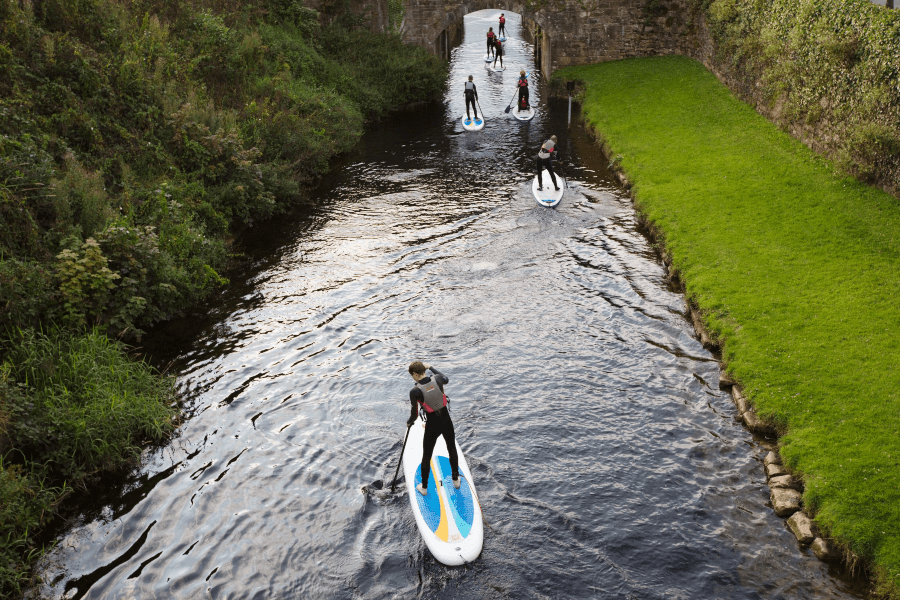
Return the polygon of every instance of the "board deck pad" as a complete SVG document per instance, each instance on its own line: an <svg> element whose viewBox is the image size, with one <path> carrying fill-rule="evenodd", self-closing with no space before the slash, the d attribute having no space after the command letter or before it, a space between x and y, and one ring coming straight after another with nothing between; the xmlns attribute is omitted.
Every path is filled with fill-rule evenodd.
<svg viewBox="0 0 900 600"><path fill-rule="evenodd" d="M533 194L537 202L543 206L550 207L554 207L560 203L566 188L564 179L561 175L556 174L557 183L560 187L559 191L555 191L549 171L545 169L542 171L543 183L543 191L538 191L538 177L534 176L532 188Z"/></svg>
<svg viewBox="0 0 900 600"><path fill-rule="evenodd" d="M478 131L484 128L485 124L484 120L483 115L477 119L471 119L463 115L461 120L463 128L468 131Z"/></svg>
<svg viewBox="0 0 900 600"><path fill-rule="evenodd" d="M486 54L484 58L485 62L491 62L495 59L494 58L492 55L488 54Z"/></svg>
<svg viewBox="0 0 900 600"><path fill-rule="evenodd" d="M403 468L407 483L407 491L419 532L429 550L440 563L452 566L474 561L481 554L484 532L481 510L471 473L458 442L456 447L459 460L460 488L456 489L453 485L449 456L444 438L440 436L435 445L430 465L431 473L427 489L428 493L424 496L417 491L416 486L421 484L421 465L425 424L420 416L411 427L403 460Z"/></svg>
<svg viewBox="0 0 900 600"><path fill-rule="evenodd" d="M530 120L535 116L536 112L533 106L529 106L528 110L519 112L516 104L516 106L511 111L514 117L519 120L524 121Z"/></svg>

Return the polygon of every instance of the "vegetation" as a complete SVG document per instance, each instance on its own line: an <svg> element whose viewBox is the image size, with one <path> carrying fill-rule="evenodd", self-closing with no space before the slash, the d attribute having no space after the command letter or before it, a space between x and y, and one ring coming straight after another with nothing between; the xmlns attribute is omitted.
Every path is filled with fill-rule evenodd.
<svg viewBox="0 0 900 600"><path fill-rule="evenodd" d="M127 357L122 346L105 337L139 338L143 330L182 311L226 282L220 273L228 258L227 239L243 228L283 212L300 198L302 186L325 171L330 158L354 146L366 123L405 103L438 97L444 89L445 65L422 50L402 45L398 36L376 35L360 28L366 17L346 12L347 2L325 2L321 14L303 7L299 0L0 0L0 365L0 596L19 587L28 574L24 567L38 552L33 536L66 490L92 472L134 463L141 441L160 439L171 431L172 384Z"/></svg>
<svg viewBox="0 0 900 600"><path fill-rule="evenodd" d="M745 2L737 0L692 0L695 9L703 14L713 39L718 63L746 83L752 100L763 105L782 127L798 134L815 148L835 161L840 168L866 181L885 186L896 194L900 193L900 61L900 13L886 9L867 0L774 0L770 2Z"/></svg>
<svg viewBox="0 0 900 600"><path fill-rule="evenodd" d="M621 61L559 70L553 77L583 81L583 115L608 144L633 183L638 207L658 229L691 298L702 310L707 327L722 345L724 360L760 413L777 423L783 434L780 451L787 464L804 477L804 502L819 524L846 548L872 562L881 591L900 598L900 376L897 333L900 329L900 209L894 197L838 173L833 165L781 131L736 98L700 64L683 56Z"/></svg>

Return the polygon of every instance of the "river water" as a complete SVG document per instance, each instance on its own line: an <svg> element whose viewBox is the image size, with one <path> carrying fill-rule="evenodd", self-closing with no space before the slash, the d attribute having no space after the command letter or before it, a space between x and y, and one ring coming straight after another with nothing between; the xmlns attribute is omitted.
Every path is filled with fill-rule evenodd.
<svg viewBox="0 0 900 600"><path fill-rule="evenodd" d="M517 16L509 13L508 71L490 76L483 67L484 33L500 11L483 11L467 16L464 42L453 51L446 102L392 116L372 129L315 192L314 205L243 235L236 246L244 255L230 275L232 284L199 313L154 331L147 346L158 363L177 373L190 418L167 447L147 452L143 468L90 500L43 566L46 596L74 598L766 598L854 598L853 583L803 551L770 508L761 459L767 450L738 423L728 394L718 390L718 362L693 338L682 295L671 289L648 241L637 229L632 205L615 183L605 160L581 128L566 129L566 104L541 99L541 85L532 87L541 112L530 124L504 114L519 68L540 82ZM416 358L437 366L451 378L447 388L459 442L473 472L487 523L483 555L470 566L449 568L434 561L418 534L402 481L394 495L386 491L399 458L409 408L407 364ZM572 185L557 210L540 208L529 193L534 154L542 140L559 135L563 168ZM473 74L488 125L478 134L462 131L463 81Z"/></svg>

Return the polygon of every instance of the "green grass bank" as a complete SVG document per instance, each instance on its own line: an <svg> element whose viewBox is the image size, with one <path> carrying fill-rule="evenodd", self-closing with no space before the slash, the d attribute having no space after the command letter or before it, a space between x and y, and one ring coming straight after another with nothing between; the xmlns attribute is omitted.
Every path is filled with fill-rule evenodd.
<svg viewBox="0 0 900 600"><path fill-rule="evenodd" d="M70 489L89 486L93 473L135 465L144 441L162 441L172 432L175 396L171 381L128 355L127 348L107 338L139 339L143 329L183 312L227 283L220 273L229 258L229 239L248 226L283 213L303 198L303 189L327 171L331 158L354 147L369 122L404 104L442 97L447 65L423 50L402 45L399 36L370 33L367 15L350 12L351 2L325 1L318 13L292 0L0 0L0 598L16 594L31 580L30 565L43 553L39 536ZM402 3L391 2L392 28L402 20Z"/></svg>
<svg viewBox="0 0 900 600"><path fill-rule="evenodd" d="M846 548L871 562L879 591L900 598L900 271L900 207L896 198L838 173L834 167L741 102L699 63L683 56L629 60L562 69L553 78L581 80L585 85L581 98L583 119L601 136L632 181L637 207L657 228L690 297L699 306L708 329L721 345L725 362L759 412L779 426L782 459L805 480L804 504L819 524Z"/></svg>

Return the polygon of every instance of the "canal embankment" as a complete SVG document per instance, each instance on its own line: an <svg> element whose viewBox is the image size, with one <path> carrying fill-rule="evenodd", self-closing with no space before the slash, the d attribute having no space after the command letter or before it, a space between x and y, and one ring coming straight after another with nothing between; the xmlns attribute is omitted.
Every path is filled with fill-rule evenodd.
<svg viewBox="0 0 900 600"><path fill-rule="evenodd" d="M145 442L162 440L173 431L174 385L109 338L135 342L150 326L177 316L223 288L233 237L246 228L285 213L305 199L307 188L329 168L330 159L354 147L368 124L397 106L441 97L446 76L446 64L420 49L403 46L398 37L368 32L365 20L337 4L316 12L290 0L135 2L88 0L81 2L0 0L0 596L17 592L31 577L29 566L44 551L40 536L73 486L87 490L95 474L134 465Z"/></svg>
<svg viewBox="0 0 900 600"><path fill-rule="evenodd" d="M849 558L860 557L870 565L878 591L896 598L900 584L900 438L898 418L900 374L897 369L900 284L900 209L894 197L849 177L743 103L698 62L681 56L630 60L564 69L553 78L580 80L583 118L601 139L613 162L626 174L637 208L653 229L665 261L680 280L710 345L718 346L729 375L738 383L735 396L743 412L756 411L748 421L779 433L779 453L766 458L766 473L775 479L791 473L798 481L770 481L774 496L791 496L816 521L824 540L832 540ZM774 489L803 488L802 498ZM795 524L807 543L806 523Z"/></svg>

